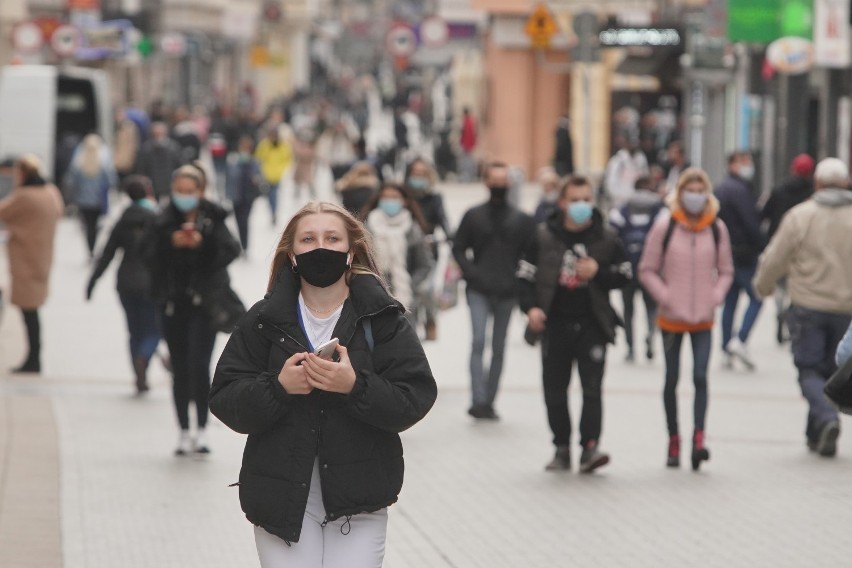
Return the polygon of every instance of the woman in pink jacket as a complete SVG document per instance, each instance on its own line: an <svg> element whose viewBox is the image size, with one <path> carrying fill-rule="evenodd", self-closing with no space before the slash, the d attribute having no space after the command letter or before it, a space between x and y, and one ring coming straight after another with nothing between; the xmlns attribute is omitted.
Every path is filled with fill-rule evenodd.
<svg viewBox="0 0 852 568"><path fill-rule="evenodd" d="M691 459L693 470L698 470L702 461L709 460L709 452L705 445L704 427L707 404L707 372L710 355L715 309L723 302L733 277L733 267L728 229L716 216L720 206L712 193L711 181L702 169L693 167L684 171L678 181L675 192L668 199L671 215L661 215L649 232L639 265L639 280L659 304L657 323L663 334L666 368L664 400L669 437L667 466L675 468L680 466L680 439L678 426L676 389L679 378L680 350L684 334L690 334L694 363L693 377L695 389L693 442Z"/></svg>

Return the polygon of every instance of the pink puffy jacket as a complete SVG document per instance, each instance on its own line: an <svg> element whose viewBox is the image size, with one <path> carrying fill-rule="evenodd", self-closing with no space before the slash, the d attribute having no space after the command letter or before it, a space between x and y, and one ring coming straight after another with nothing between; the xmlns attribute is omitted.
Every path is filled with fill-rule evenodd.
<svg viewBox="0 0 852 568"><path fill-rule="evenodd" d="M662 330L679 333L712 329L715 309L722 303L733 280L733 266L729 234L723 222L715 218L715 212L709 212L695 225L688 225L682 212L676 210L673 214L677 222L663 257L663 242L671 217L664 214L659 216L648 234L638 268L640 282L658 303L658 325ZM717 223L719 236L718 248L715 241L710 223Z"/></svg>

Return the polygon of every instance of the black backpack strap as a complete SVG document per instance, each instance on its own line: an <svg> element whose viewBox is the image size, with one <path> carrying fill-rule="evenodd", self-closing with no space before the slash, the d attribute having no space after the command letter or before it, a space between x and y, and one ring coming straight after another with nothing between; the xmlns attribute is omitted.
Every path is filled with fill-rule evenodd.
<svg viewBox="0 0 852 568"><path fill-rule="evenodd" d="M719 247L720 237L720 231L717 220L714 220L711 226L714 242L716 246L717 252Z"/></svg>
<svg viewBox="0 0 852 568"><path fill-rule="evenodd" d="M676 226L676 221L673 216L671 216L663 239L662 248L662 255L664 258L668 247L673 233Z"/></svg>

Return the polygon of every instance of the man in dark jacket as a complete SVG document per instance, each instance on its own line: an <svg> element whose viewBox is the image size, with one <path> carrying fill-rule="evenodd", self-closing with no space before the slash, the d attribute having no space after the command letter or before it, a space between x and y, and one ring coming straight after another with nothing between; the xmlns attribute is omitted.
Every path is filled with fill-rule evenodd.
<svg viewBox="0 0 852 568"><path fill-rule="evenodd" d="M156 198L160 200L169 195L171 186L171 177L173 172L183 164L180 148L175 141L169 138L168 128L163 122L152 123L151 138L142 145L136 167L137 173L146 176L151 180Z"/></svg>
<svg viewBox="0 0 852 568"><path fill-rule="evenodd" d="M809 199L814 194L814 182L813 177L815 165L814 159L807 154L798 154L791 163L791 177L786 180L774 189L761 211L761 218L764 222L768 222L767 242L771 240L778 229L785 214L795 206ZM780 281L776 287L774 297L776 305L776 338L779 344L783 343L787 337L785 321L786 317L786 309L789 304L786 281Z"/></svg>
<svg viewBox="0 0 852 568"><path fill-rule="evenodd" d="M570 130L570 122L568 116L564 115L559 119L555 135L555 144L553 166L559 176L563 177L574 172L573 151L573 145Z"/></svg>
<svg viewBox="0 0 852 568"><path fill-rule="evenodd" d="M472 404L468 414L477 419L498 419L493 407L502 370L506 337L511 313L517 301L516 293L515 270L523 252L533 237L535 228L532 218L507 203L509 168L504 163L494 162L485 167L484 180L491 194L489 202L473 208L465 213L455 235L453 254L461 269L466 283L466 294L471 314L473 339L470 366L472 393ZM493 317L492 358L487 374L484 369L483 357L488 319Z"/></svg>
<svg viewBox="0 0 852 568"><path fill-rule="evenodd" d="M583 449L580 461L581 472L591 472L609 462L609 456L598 449L602 423L601 389L604 371L607 344L613 342L618 318L609 302L609 291L628 285L632 278L632 270L623 247L614 232L605 226L602 215L593 207L593 193L590 181L583 176L571 176L563 186L559 198L560 211L538 227L536 235L519 265L520 307L529 317L528 332L542 335L542 361L545 401L556 453L546 470L568 470L571 466L570 454L571 426L567 395L572 366L576 360L583 392L583 410L580 422L580 442Z"/></svg>
<svg viewBox="0 0 852 568"><path fill-rule="evenodd" d="M761 221L751 183L754 177L755 169L750 152L737 150L728 156L728 176L715 188L715 194L720 203L719 217L729 230L735 270L734 281L725 299L722 318L722 347L726 357L725 366L730 369L736 356L748 369L753 369L754 365L745 345L763 303L753 290L751 283L756 271L758 257L765 243L760 228ZM740 294L744 291L748 294L749 302L736 337L733 332L735 313Z"/></svg>

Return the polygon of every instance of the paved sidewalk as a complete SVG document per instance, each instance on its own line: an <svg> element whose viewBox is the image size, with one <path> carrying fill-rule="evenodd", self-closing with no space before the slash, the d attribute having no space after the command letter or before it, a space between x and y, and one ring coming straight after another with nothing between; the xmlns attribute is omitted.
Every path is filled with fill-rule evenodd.
<svg viewBox="0 0 852 568"><path fill-rule="evenodd" d="M708 433L712 459L699 473L664 468L666 439L661 397L662 361L626 364L621 343L610 350L605 391L604 449L612 453L613 463L594 476L543 472L552 451L541 392L539 353L522 342L522 317L512 319L504 379L497 405L502 421L476 424L465 414L469 403L467 367L469 320L464 300L458 308L441 314L438 341L425 344L440 389L438 401L425 421L405 433L406 480L400 502L391 508L386 568L505 568L561 566L723 567L847 565L852 488L852 436L842 436L837 460L819 459L804 447L805 404L800 398L789 353L774 344L774 308L768 304L757 325L751 347L758 362L758 372L722 371L717 350L711 363ZM134 397L122 315L112 285L114 267L101 281L91 304L82 300L88 269L78 224L66 219L61 225L51 298L44 310L45 372L42 377L9 378L4 371L18 362L23 350L19 315L10 307L0 325L0 567L61 566L68 568L228 567L257 565L250 525L240 512L235 489L226 487L237 478L244 439L214 420L211 425L212 455L206 459L177 459L172 454L177 435L168 377L158 364L152 370L153 391L144 398ZM236 289L246 299L261 296L275 233L268 225L268 210L258 205L253 225L254 250L231 269ZM464 209L484 196L484 190L456 185L446 192L452 222L457 223ZM680 389L682 429L690 432L692 387L686 373ZM572 409L578 409L579 392L576 378L571 391ZM0 255L0 286L5 284L4 250Z"/></svg>

